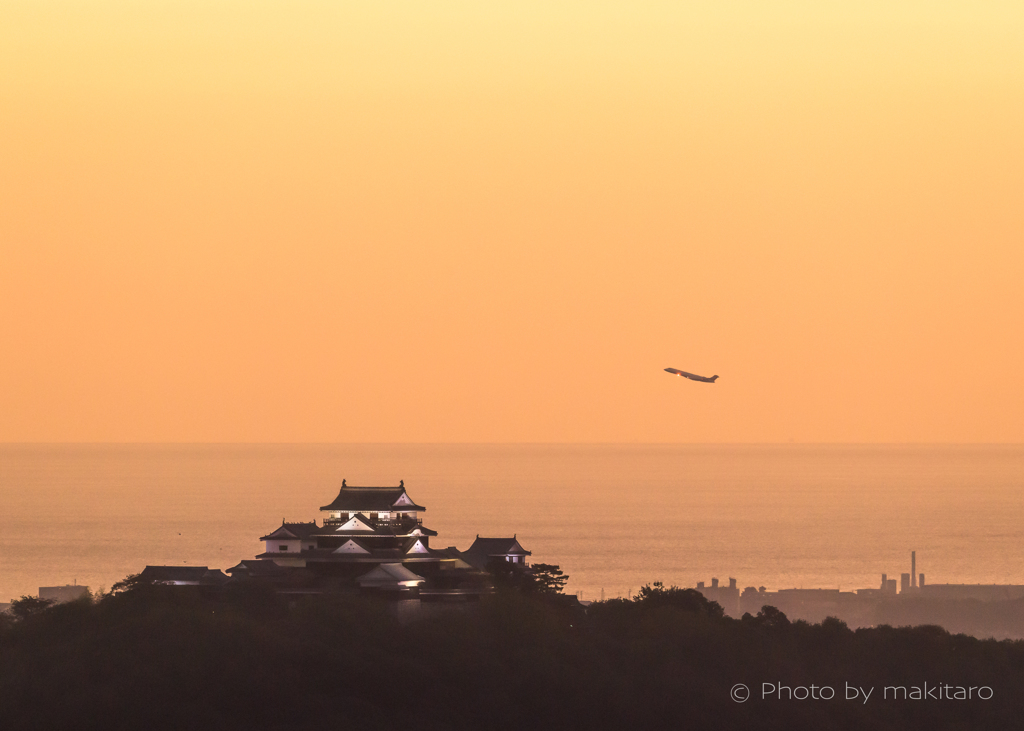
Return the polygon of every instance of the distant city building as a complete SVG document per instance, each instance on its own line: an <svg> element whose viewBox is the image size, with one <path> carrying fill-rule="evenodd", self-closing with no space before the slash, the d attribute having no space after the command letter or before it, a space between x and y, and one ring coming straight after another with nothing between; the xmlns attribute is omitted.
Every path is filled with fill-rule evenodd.
<svg viewBox="0 0 1024 731"><path fill-rule="evenodd" d="M708 600L717 602L729 616L740 616L740 594L736 579L730 577L728 587L720 586L718 578L712 578L712 583L710 587L705 586L704 582L698 582L696 589Z"/></svg>
<svg viewBox="0 0 1024 731"><path fill-rule="evenodd" d="M756 588L751 586L744 588L740 597L740 610L741 614L746 613L757 614L765 604L764 597L766 591L765 587Z"/></svg>
<svg viewBox="0 0 1024 731"><path fill-rule="evenodd" d="M932 599L969 599L987 602L1024 599L1024 585L966 584L932 584L926 585L922 584L919 588L920 596Z"/></svg>
<svg viewBox="0 0 1024 731"><path fill-rule="evenodd" d="M766 606L777 608L792 620L798 619L810 622L820 622L829 617L840 619L852 627L868 627L881 625L940 624L951 631L965 631L976 635L1024 639L1024 585L1004 584L926 584L924 573L916 573L916 550L910 555L911 573L901 573L899 583L883 572L878 588L864 588L848 591L837 589L782 589L775 591L747 586L736 600L735 580L731 579L728 587L720 586L717 579L712 579L711 587L700 581L695 588L707 598L717 602L732 616L748 613L755 615Z"/></svg>
<svg viewBox="0 0 1024 731"><path fill-rule="evenodd" d="M60 603L73 601L82 597L89 593L89 587L76 585L70 585L47 587L39 587L39 598L54 601Z"/></svg>

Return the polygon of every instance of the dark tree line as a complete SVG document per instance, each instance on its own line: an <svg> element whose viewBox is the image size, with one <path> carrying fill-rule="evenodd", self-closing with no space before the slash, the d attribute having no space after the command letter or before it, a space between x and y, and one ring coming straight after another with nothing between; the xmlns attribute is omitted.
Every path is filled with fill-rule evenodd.
<svg viewBox="0 0 1024 731"><path fill-rule="evenodd" d="M554 591L510 573L473 611L450 611L400 624L389 603L355 594L288 599L259 584L234 584L212 594L190 587L155 586L128 579L105 596L56 605L22 599L0 623L0 726L5 729L405 729L594 729L1018 729L1024 708L1024 643L983 641L928 626L900 628L885 626L853 631L834 618L815 625L791 620L770 606L736 621L695 591L656 584L643 588L636 597L593 604L586 612ZM915 686L924 683L992 687L992 700L844 701L844 682L860 687ZM793 687L830 686L840 692L835 700L761 700L763 682ZM732 701L729 690L746 683L754 697L742 704Z"/></svg>

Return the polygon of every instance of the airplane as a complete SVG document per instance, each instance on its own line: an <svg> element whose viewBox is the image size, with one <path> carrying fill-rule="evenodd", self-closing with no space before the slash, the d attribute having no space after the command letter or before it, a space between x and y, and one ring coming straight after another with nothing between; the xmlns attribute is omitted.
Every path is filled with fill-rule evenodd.
<svg viewBox="0 0 1024 731"><path fill-rule="evenodd" d="M714 383L719 376L717 374L710 377L705 377L672 368L665 368L664 370L674 375L681 376L696 381L710 383Z"/></svg>

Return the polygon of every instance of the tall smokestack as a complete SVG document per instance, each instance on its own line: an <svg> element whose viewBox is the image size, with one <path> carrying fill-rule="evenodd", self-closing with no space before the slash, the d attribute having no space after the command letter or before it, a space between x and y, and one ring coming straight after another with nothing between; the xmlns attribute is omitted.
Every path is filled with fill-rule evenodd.
<svg viewBox="0 0 1024 731"><path fill-rule="evenodd" d="M917 587L916 556L916 551L912 551L911 564L911 587L916 588Z"/></svg>

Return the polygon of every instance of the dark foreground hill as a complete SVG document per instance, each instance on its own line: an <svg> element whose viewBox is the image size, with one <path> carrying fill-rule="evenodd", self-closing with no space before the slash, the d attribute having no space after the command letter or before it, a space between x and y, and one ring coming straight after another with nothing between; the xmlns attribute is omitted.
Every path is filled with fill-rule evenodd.
<svg viewBox="0 0 1024 731"><path fill-rule="evenodd" d="M112 595L45 608L22 602L0 628L0 725L6 729L235 729L266 731L281 729L559 729L1017 729L1024 714L1024 643L987 641L951 635L936 627L850 629L834 619L815 625L792 623L772 609L733 621L694 591L647 587L635 601L615 600L592 606L586 614L561 597L503 591L482 601L475 611L445 614L400 625L386 603L357 596L288 601L253 587L238 587L216 597L171 587L136 586Z"/></svg>

